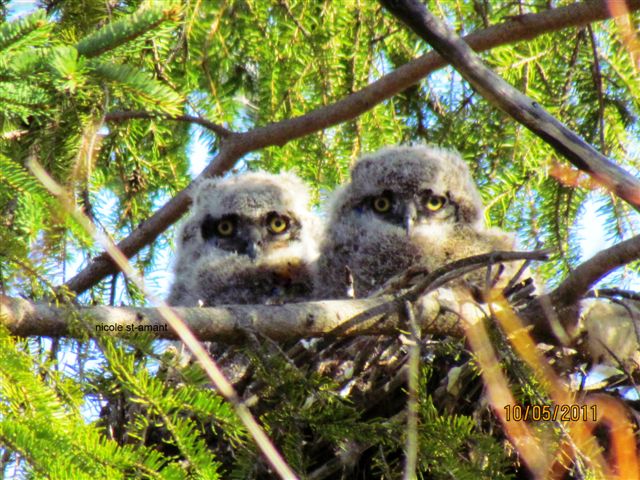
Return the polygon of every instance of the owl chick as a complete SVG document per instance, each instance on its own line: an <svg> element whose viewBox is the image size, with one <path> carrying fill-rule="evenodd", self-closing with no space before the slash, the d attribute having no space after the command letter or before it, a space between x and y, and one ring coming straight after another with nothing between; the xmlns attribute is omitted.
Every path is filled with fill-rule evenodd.
<svg viewBox="0 0 640 480"><path fill-rule="evenodd" d="M254 172L224 179L205 180L199 187L195 195L192 214L182 226L178 239L178 252L174 269L175 279L169 298L169 304L182 306L285 302L305 299L312 291L310 268L318 253L318 232L317 221L308 207L310 198L306 186L298 177L291 173L271 174L264 172Z"/></svg>
<svg viewBox="0 0 640 480"><path fill-rule="evenodd" d="M430 146L392 146L363 157L353 166L350 183L336 191L330 206L328 226L318 262L316 275L317 291L327 298L344 297L351 288L357 297L367 296L392 277L415 265L431 271L452 261L474 255L499 250L513 250L514 243L511 236L499 230L486 228L482 221L482 205L479 193L464 161L454 152ZM472 279L484 282L485 272L479 272Z"/></svg>

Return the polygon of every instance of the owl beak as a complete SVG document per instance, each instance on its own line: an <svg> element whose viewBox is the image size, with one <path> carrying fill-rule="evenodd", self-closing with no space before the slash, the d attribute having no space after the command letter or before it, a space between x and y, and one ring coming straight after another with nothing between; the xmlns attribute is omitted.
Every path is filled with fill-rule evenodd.
<svg viewBox="0 0 640 480"><path fill-rule="evenodd" d="M251 228L249 232L246 250L246 254L250 257L251 260L255 260L262 250L262 240L260 232L257 228Z"/></svg>
<svg viewBox="0 0 640 480"><path fill-rule="evenodd" d="M405 207L404 216L403 222L406 234L410 235L412 229L415 223L417 216L417 212L415 204L412 202L408 202Z"/></svg>
<svg viewBox="0 0 640 480"><path fill-rule="evenodd" d="M250 242L247 247L247 255L249 256L251 260L255 260L259 254L260 253L260 249L259 245L255 242Z"/></svg>

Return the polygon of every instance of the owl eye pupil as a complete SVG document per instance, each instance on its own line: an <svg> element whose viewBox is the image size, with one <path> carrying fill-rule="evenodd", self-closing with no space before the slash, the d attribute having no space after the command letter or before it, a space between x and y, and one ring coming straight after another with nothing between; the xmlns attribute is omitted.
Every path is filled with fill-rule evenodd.
<svg viewBox="0 0 640 480"><path fill-rule="evenodd" d="M234 226L232 222L227 220L223 220L218 223L217 228L217 232L222 236L229 236L233 233L234 227Z"/></svg>
<svg viewBox="0 0 640 480"><path fill-rule="evenodd" d="M284 217L275 215L270 218L268 223L268 227L271 232L275 234L279 234L283 233L287 230L289 225L287 219Z"/></svg>
<svg viewBox="0 0 640 480"><path fill-rule="evenodd" d="M438 196L431 196L427 201L427 208L432 211L434 211L438 210L444 206L446 200L444 197Z"/></svg>
<svg viewBox="0 0 640 480"><path fill-rule="evenodd" d="M391 204L390 200L386 197L385 196L381 196L374 199L373 204L374 209L378 212L380 213L384 213L390 210Z"/></svg>

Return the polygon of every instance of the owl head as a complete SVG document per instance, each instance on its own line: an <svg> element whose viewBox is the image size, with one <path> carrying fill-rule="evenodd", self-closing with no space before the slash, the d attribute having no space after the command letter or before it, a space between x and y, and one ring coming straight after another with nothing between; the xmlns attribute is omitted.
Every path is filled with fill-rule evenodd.
<svg viewBox="0 0 640 480"><path fill-rule="evenodd" d="M222 256L232 255L245 256L250 259L276 256L285 252L290 256L292 248L297 248L300 254L310 255L317 247L316 220L309 208L310 195L304 183L292 173L271 174L264 172L252 172L232 177L204 180L195 193L192 215L183 225L179 239L179 248L193 252L192 257L200 257L206 254Z"/></svg>
<svg viewBox="0 0 640 480"><path fill-rule="evenodd" d="M392 277L413 266L420 266L430 271L466 253L495 250L493 240L483 241L489 237L482 222L482 205L479 194L466 165L457 153L435 147L419 145L387 147L359 159L351 171L351 181L336 191L329 207L329 221L317 264L316 289L318 295L338 296L350 295L353 290L357 296L366 296L377 289ZM474 240L480 234L480 241Z"/></svg>
<svg viewBox="0 0 640 480"><path fill-rule="evenodd" d="M482 204L476 187L465 163L457 153L431 146L418 145L386 147L376 152L362 157L354 166L351 173L351 182L336 195L332 211L336 215L355 215L382 222L392 227L401 228L410 233L416 229L433 227L443 224L479 224L482 220Z"/></svg>
<svg viewBox="0 0 640 480"><path fill-rule="evenodd" d="M275 291L285 290L287 298L296 296L298 288L310 290L299 278L297 273L306 271L307 266L317 258L320 228L317 217L309 210L310 195L304 183L292 173L271 174L264 172L253 172L225 178L205 180L196 189L191 214L181 226L177 241L177 253L174 265L174 279L168 301L173 305L196 305L201 301L208 305L224 303L263 303L267 298L271 299Z"/></svg>

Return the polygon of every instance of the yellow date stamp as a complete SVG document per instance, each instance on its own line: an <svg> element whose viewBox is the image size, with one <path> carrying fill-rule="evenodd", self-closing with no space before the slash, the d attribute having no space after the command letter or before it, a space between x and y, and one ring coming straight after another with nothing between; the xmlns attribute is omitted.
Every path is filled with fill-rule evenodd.
<svg viewBox="0 0 640 480"><path fill-rule="evenodd" d="M564 404L544 405L530 405L508 404L504 406L506 422L514 421L517 422L523 421L527 422L532 421L536 422L541 421L554 421L567 422L590 421L597 422L597 405Z"/></svg>

